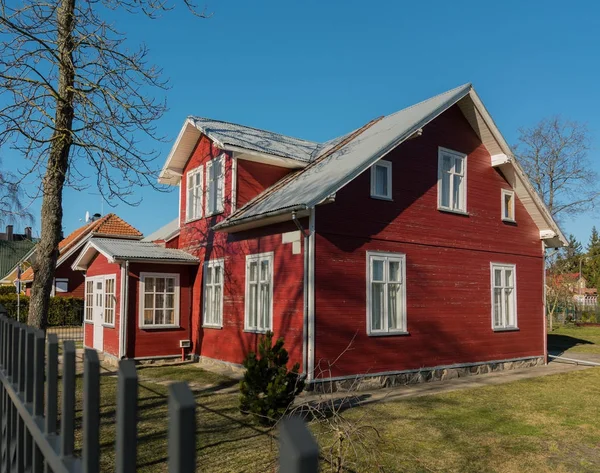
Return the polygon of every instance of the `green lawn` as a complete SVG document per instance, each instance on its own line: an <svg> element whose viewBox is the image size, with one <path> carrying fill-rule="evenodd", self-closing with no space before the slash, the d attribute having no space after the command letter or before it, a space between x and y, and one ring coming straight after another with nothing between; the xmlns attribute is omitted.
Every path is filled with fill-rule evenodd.
<svg viewBox="0 0 600 473"><path fill-rule="evenodd" d="M600 327L580 327L573 325L557 326L553 331L548 334L548 341L549 349L557 348L562 351L567 349L571 352L588 353L600 354Z"/></svg>

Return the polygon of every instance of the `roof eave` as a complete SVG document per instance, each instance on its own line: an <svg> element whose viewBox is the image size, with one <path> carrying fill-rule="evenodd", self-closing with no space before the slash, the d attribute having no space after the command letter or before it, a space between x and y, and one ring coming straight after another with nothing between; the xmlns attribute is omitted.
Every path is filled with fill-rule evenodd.
<svg viewBox="0 0 600 473"><path fill-rule="evenodd" d="M293 212L300 212L299 217L307 216L309 207L305 204L299 204L289 207L275 210L261 214L247 217L241 217L230 221L224 220L211 228L215 231L222 231L228 233L232 233L248 229L267 225L284 221L291 220Z"/></svg>

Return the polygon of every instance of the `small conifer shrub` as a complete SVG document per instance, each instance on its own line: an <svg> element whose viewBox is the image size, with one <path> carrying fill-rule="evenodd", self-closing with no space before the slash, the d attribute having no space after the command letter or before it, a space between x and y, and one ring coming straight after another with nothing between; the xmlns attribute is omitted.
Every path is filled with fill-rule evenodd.
<svg viewBox="0 0 600 473"><path fill-rule="evenodd" d="M243 365L246 370L243 378L240 383L240 411L245 414L251 414L263 425L272 425L282 417L295 398L304 389L304 380L299 373L299 363L295 364L290 371L287 366L289 359L287 351L283 348L284 342L283 338L279 338L273 346L272 341L274 333L268 332L259 340L258 353L250 352L244 361Z"/></svg>

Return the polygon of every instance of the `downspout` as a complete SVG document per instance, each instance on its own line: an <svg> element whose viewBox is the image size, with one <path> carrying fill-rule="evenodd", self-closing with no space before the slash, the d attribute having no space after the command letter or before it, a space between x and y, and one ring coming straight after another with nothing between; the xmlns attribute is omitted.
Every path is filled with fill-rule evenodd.
<svg viewBox="0 0 600 473"><path fill-rule="evenodd" d="M307 368L308 356L308 277L309 259L308 250L310 233L304 228L297 218L295 210L292 214L292 220L304 238L303 251L303 329L303 339L302 362L302 371L304 375L308 376Z"/></svg>
<svg viewBox="0 0 600 473"><path fill-rule="evenodd" d="M543 338L544 360L544 364L547 365L548 363L547 334L547 320L546 307L547 301L546 294L547 290L546 281L546 246L544 241L542 240L543 269L543 297L542 301L543 323Z"/></svg>
<svg viewBox="0 0 600 473"><path fill-rule="evenodd" d="M128 321L128 313L129 273L129 262L130 261L126 260L122 269L122 282L121 286L123 294L122 297L122 305L123 309L121 315L121 343L122 347L121 356L122 359L127 357L127 337L128 333L127 329Z"/></svg>

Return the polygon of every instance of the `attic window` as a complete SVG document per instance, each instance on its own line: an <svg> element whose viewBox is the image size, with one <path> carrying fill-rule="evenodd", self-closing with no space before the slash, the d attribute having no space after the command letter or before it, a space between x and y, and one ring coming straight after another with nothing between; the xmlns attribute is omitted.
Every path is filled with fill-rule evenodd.
<svg viewBox="0 0 600 473"><path fill-rule="evenodd" d="M206 216L222 213L224 209L224 191L225 169L225 155L222 155L210 161L206 165L207 180L206 185Z"/></svg>
<svg viewBox="0 0 600 473"><path fill-rule="evenodd" d="M381 160L371 167L371 197L377 199L392 200L392 162Z"/></svg>
<svg viewBox="0 0 600 473"><path fill-rule="evenodd" d="M202 203L203 193L203 168L201 166L188 172L187 177L187 192L186 197L187 201L186 212L186 221L189 221L201 218L203 207Z"/></svg>
<svg viewBox="0 0 600 473"><path fill-rule="evenodd" d="M502 221L515 222L515 201L514 192L510 190L502 189L501 195L502 199L501 205L502 207Z"/></svg>
<svg viewBox="0 0 600 473"><path fill-rule="evenodd" d="M467 177L466 168L467 155L440 147L438 154L438 209L448 211L459 213L466 213L466 181Z"/></svg>

